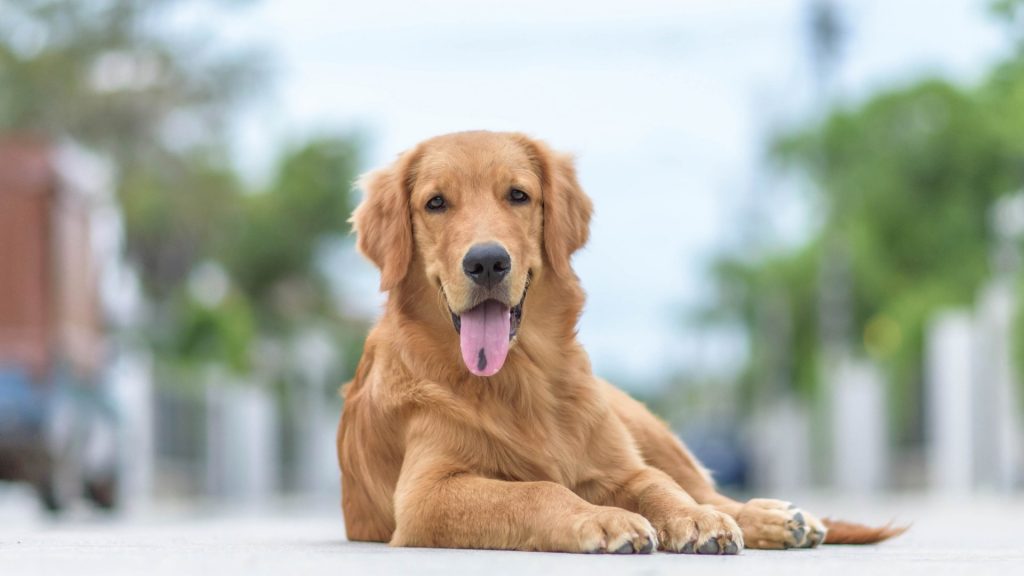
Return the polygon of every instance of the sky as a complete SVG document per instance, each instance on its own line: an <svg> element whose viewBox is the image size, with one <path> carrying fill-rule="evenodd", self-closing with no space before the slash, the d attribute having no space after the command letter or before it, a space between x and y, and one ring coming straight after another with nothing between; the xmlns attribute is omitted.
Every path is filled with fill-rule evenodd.
<svg viewBox="0 0 1024 576"><path fill-rule="evenodd" d="M324 132L356 132L367 142L365 169L383 165L420 140L442 133L469 129L522 130L576 156L580 182L596 203L590 243L574 260L589 299L580 324L580 336L599 374L624 377L634 388L657 384L672 372L719 371L734 367L744 352L741 336L686 324L687 314L713 296L707 267L722 250L754 250L797 241L813 227L814 214L791 183L766 171L763 151L773 132L812 118L816 109L806 33L806 2L793 0L640 0L616 2L588 0L483 2L475 0L341 2L324 0L257 3L227 16L217 28L227 41L261 46L269 56L275 86L242 112L235 135L239 163L255 180L264 177L281 145ZM847 36L830 93L832 101L855 102L880 89L934 74L972 83L1007 49L1000 26L986 14L985 2L963 0L841 1ZM332 266L355 308L372 315L380 309L376 270L352 253L339 253Z"/></svg>

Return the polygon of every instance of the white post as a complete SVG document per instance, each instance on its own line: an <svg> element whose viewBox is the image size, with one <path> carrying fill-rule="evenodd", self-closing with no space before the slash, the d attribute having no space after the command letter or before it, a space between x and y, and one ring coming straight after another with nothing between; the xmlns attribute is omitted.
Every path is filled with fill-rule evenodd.
<svg viewBox="0 0 1024 576"><path fill-rule="evenodd" d="M974 393L975 436L973 444L975 475L980 486L1008 493L1014 489L1020 465L1018 434L1020 429L1019 410L1012 346L1012 323L1016 310L1013 288L1009 282L995 281L983 291L979 300L976 322L977 338L976 352L978 360Z"/></svg>
<svg viewBox="0 0 1024 576"><path fill-rule="evenodd" d="M119 495L127 509L146 509L154 494L155 436L154 391L152 357L147 353L130 349L118 355L110 370L110 388L118 407L119 429Z"/></svg>
<svg viewBox="0 0 1024 576"><path fill-rule="evenodd" d="M270 393L255 382L237 380L220 371L213 370L210 374L206 397L207 401L207 490L211 495L232 501L252 504L271 497L277 488L278 468L278 423L274 400Z"/></svg>
<svg viewBox="0 0 1024 576"><path fill-rule="evenodd" d="M299 376L290 392L294 395L293 408L296 409L298 445L294 447L298 452L296 461L298 486L300 492L316 494L333 494L337 489L337 458L334 444L338 412L326 399L336 391L327 392L330 367L338 360L335 345L325 332L312 328L293 341L292 360Z"/></svg>
<svg viewBox="0 0 1024 576"><path fill-rule="evenodd" d="M867 361L846 360L837 369L833 390L832 415L834 485L843 492L868 493L884 488L888 465L886 408L883 376L875 365Z"/></svg>
<svg viewBox="0 0 1024 576"><path fill-rule="evenodd" d="M759 411L754 420L752 430L755 435L753 439L752 468L755 484L762 490L785 495L807 489L810 483L810 423L807 409L794 398L787 397Z"/></svg>
<svg viewBox="0 0 1024 576"><path fill-rule="evenodd" d="M972 319L968 313L961 311L948 311L937 315L927 330L926 385L925 394L927 405L926 416L927 448L930 484L934 490L951 494L968 492L971 487L973 462L971 453L972 439L972 391L973 369L972 354L973 348Z"/></svg>

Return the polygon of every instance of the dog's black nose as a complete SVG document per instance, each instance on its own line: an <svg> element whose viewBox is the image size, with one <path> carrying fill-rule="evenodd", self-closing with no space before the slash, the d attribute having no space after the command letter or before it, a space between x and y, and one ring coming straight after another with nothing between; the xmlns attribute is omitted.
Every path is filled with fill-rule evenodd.
<svg viewBox="0 0 1024 576"><path fill-rule="evenodd" d="M466 275L479 285L490 288L499 283L507 274L511 266L511 258L507 251L497 243L489 243L472 246L464 257L462 265Z"/></svg>

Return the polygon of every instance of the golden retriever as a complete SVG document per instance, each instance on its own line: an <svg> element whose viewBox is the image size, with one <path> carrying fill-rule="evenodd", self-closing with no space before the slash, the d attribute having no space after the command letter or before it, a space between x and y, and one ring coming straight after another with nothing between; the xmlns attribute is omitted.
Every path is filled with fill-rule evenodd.
<svg viewBox="0 0 1024 576"><path fill-rule="evenodd" d="M361 182L367 196L352 216L360 251L379 267L388 299L382 318L369 335L354 380L343 388L344 406L336 441L342 476L342 505L348 539L406 546L582 552L736 554L745 547L777 549L816 546L823 542L875 542L894 535L899 530L824 522L784 501L758 498L742 504L718 493L709 474L665 425L639 403L592 373L589 358L576 339L576 326L585 298L569 259L587 240L592 204L578 184L572 159L523 134L482 132L448 134L424 142L400 156L393 165L367 174Z"/></svg>

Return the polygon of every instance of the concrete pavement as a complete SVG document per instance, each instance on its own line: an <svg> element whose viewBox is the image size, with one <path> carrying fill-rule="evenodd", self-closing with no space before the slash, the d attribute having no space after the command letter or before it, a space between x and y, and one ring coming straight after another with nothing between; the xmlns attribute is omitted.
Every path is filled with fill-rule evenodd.
<svg viewBox="0 0 1024 576"><path fill-rule="evenodd" d="M10 506L10 499L0 498L0 576L37 575L164 575L293 574L297 575L430 574L545 574L594 576L604 574L810 574L831 576L889 574L1024 574L1024 499L989 498L956 502L923 498L880 498L868 500L805 499L800 504L808 509L868 522L914 522L911 531L895 541L871 547L826 546L820 549L777 552L747 550L737 557L704 557L657 554L646 556L600 556L484 551L397 549L378 544L346 542L336 502L281 506L260 511L203 511L192 508L105 519L79 515L61 522L50 522L24 506Z"/></svg>

